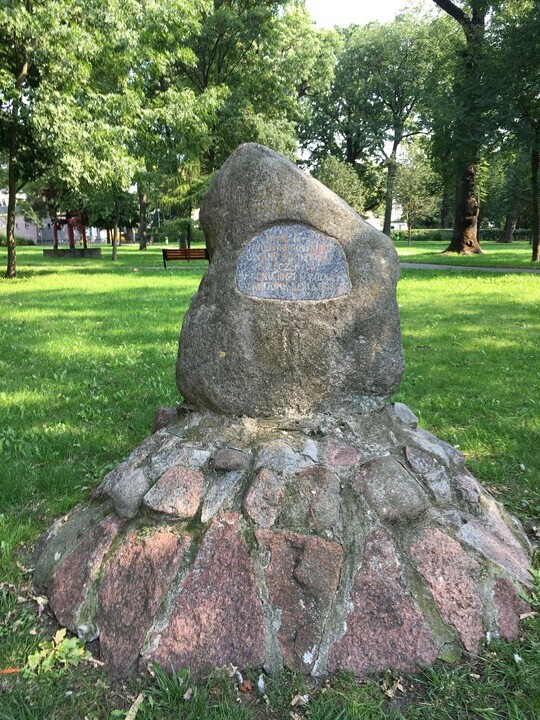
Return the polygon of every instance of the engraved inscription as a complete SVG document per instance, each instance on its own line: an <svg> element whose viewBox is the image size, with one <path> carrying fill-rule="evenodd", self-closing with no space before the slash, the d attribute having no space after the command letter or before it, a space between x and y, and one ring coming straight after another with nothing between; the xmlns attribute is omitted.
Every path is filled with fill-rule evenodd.
<svg viewBox="0 0 540 720"><path fill-rule="evenodd" d="M349 293L351 288L346 257L340 245L333 239L305 226L299 225L276 225L264 231L249 242L238 260L236 275L237 288L244 294L255 298L287 300L320 300L340 297Z"/></svg>

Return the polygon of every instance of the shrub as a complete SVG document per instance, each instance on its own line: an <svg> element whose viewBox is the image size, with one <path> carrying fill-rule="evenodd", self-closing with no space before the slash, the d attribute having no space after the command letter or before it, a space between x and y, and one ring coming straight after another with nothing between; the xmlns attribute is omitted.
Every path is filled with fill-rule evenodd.
<svg viewBox="0 0 540 720"><path fill-rule="evenodd" d="M16 237L16 246L33 246L36 244L33 240L28 238ZM5 233L0 233L0 247L7 247L7 241Z"/></svg>

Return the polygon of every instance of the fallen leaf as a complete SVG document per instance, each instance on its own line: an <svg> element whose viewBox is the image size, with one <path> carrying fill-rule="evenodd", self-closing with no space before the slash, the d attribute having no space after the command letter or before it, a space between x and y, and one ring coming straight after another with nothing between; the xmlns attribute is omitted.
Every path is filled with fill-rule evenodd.
<svg viewBox="0 0 540 720"><path fill-rule="evenodd" d="M239 691L244 693L248 693L253 691L253 686L250 680L246 679L241 682L238 686Z"/></svg>
<svg viewBox="0 0 540 720"><path fill-rule="evenodd" d="M184 700L187 701L191 700L194 691L193 690L191 687L188 687L188 688L184 694L183 697Z"/></svg>
<svg viewBox="0 0 540 720"><path fill-rule="evenodd" d="M48 601L47 597L43 596L33 596L32 598L36 603L38 607L38 617L42 617L41 616L44 610L48 603Z"/></svg>
<svg viewBox="0 0 540 720"><path fill-rule="evenodd" d="M142 703L144 699L143 693L140 693L130 708L126 715L125 720L135 720L137 714Z"/></svg>
<svg viewBox="0 0 540 720"><path fill-rule="evenodd" d="M291 704L292 707L301 707L307 705L309 701L309 697L306 693L306 695L297 694L293 698L290 704Z"/></svg>
<svg viewBox="0 0 540 720"><path fill-rule="evenodd" d="M0 675L4 675L20 673L21 672L21 668L7 668L5 669L0 669Z"/></svg>
<svg viewBox="0 0 540 720"><path fill-rule="evenodd" d="M520 620L537 617L536 616L538 615L538 612L530 611L532 612L523 613L525 614L520 615Z"/></svg>

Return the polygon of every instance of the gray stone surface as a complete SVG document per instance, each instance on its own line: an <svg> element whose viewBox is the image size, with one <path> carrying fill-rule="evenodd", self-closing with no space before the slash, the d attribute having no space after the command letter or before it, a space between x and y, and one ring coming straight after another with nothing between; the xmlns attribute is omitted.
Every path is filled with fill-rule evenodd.
<svg viewBox="0 0 540 720"><path fill-rule="evenodd" d="M201 515L201 520L204 524L211 519L221 510L225 510L230 509L231 502L233 498L242 475L241 472L233 472L235 471L224 474L218 478L212 478L206 493L203 504Z"/></svg>
<svg viewBox="0 0 540 720"><path fill-rule="evenodd" d="M418 424L418 418L408 406L404 404L396 401L393 405L394 412L399 419L405 424L415 429L417 428Z"/></svg>
<svg viewBox="0 0 540 720"><path fill-rule="evenodd" d="M144 495L148 492L150 485L147 477L142 469L139 468L126 471L115 484L110 491L110 496L113 502L115 510L120 517L127 518L131 518L136 515L140 507Z"/></svg>
<svg viewBox="0 0 540 720"><path fill-rule="evenodd" d="M248 143L239 147L216 175L201 206L201 220L212 259L209 267L184 319L177 368L177 384L188 404L234 415L267 416L283 413L304 414L314 411L349 409L363 412L383 405L386 398L399 387L404 367L395 291L399 270L395 249L387 237L368 225L337 196L282 156L262 146ZM315 264L324 269L326 260L304 257L295 249L303 237L308 248L328 246L342 259L337 277L327 277L316 288L305 269ZM247 296L238 286L257 293L256 287L272 288L271 273L290 272L283 292L289 298L306 298L318 294L342 294L347 266L351 289L348 293L322 299L277 299ZM247 267L258 245L270 242L276 253L264 253L263 267ZM337 258L329 266L335 274Z"/></svg>
<svg viewBox="0 0 540 720"><path fill-rule="evenodd" d="M409 520L415 518L428 508L429 504L428 497L417 480L398 462L394 458L387 456L369 462L359 468L353 486L357 493L366 497L369 504L381 520L393 521L398 520Z"/></svg>
<svg viewBox="0 0 540 720"><path fill-rule="evenodd" d="M204 477L201 472L182 466L175 466L167 470L144 497L143 502L149 509L183 518L189 518L195 516L200 504L204 486Z"/></svg>

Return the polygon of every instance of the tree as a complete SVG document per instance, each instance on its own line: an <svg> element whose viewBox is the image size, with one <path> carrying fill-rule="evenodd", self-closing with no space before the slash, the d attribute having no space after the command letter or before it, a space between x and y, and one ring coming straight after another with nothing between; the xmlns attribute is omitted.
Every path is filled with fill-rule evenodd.
<svg viewBox="0 0 540 720"><path fill-rule="evenodd" d="M138 159L130 153L130 139L133 133L133 119L139 111L140 97L134 79L133 55L127 40L137 26L141 4L132 0L125 0L122 4L91 0L26 0L4 4L0 11L0 150L8 168L9 211L8 216L8 257L7 278L16 276L16 253L13 225L16 194L30 181L41 179L44 186L61 189L65 197L81 199L94 186L128 189Z"/></svg>
<svg viewBox="0 0 540 720"><path fill-rule="evenodd" d="M440 188L437 181L437 176L433 170L424 148L418 142L408 141L406 148L406 154L399 162L396 177L395 194L396 200L401 206L403 210L403 216L407 225L408 243L411 246L411 230L414 223L432 217L437 210L440 194Z"/></svg>
<svg viewBox="0 0 540 720"><path fill-rule="evenodd" d="M508 1L497 20L495 31L495 47L497 51L497 59L495 77L499 79L498 93L500 101L501 112L506 121L506 126L518 142L529 148L530 162L530 183L532 226L532 262L540 261L539 173L540 161L540 9L537 3L530 0L523 0L518 3ZM503 72L504 82L500 81Z"/></svg>
<svg viewBox="0 0 540 720"><path fill-rule="evenodd" d="M338 157L355 166L361 178L375 158L384 165L386 173L384 196L385 208L384 231L389 235L399 146L404 140L425 131L423 115L428 100L437 57L443 42L437 43L440 23L416 19L408 15L400 15L394 22L386 24L373 23L363 27L353 26L343 31L336 45L337 65L330 95L316 100L311 122L304 135L312 135L314 139L306 145L312 152L317 162L326 154Z"/></svg>
<svg viewBox="0 0 540 720"><path fill-rule="evenodd" d="M480 207L476 189L477 170L484 131L482 125L485 114L486 95L484 91L482 72L482 64L485 47L486 20L491 4L488 0L468 0L465 9L451 0L432 0L439 7L458 23L464 35L465 43L461 52L461 63L454 87L453 98L456 110L453 116L451 136L456 148L455 155L458 182L457 186L453 236L445 252L455 252L461 254L481 253L482 250L478 242L478 219Z"/></svg>
<svg viewBox="0 0 540 720"><path fill-rule="evenodd" d="M366 194L365 190L357 174L354 170L351 165L335 157L328 157L323 159L313 172L314 177L320 181L344 200L354 209L361 214L364 209Z"/></svg>
<svg viewBox="0 0 540 720"><path fill-rule="evenodd" d="M30 0L3 3L0 9L0 154L7 167L8 202L7 231L8 260L5 278L16 277L16 251L14 228L16 198L28 182L35 180L58 163L60 154L74 151L80 135L81 120L74 97L86 81L87 62L93 51L93 45L87 23L82 22L85 12L81 2L73 3L63 0L50 0L34 3Z"/></svg>

